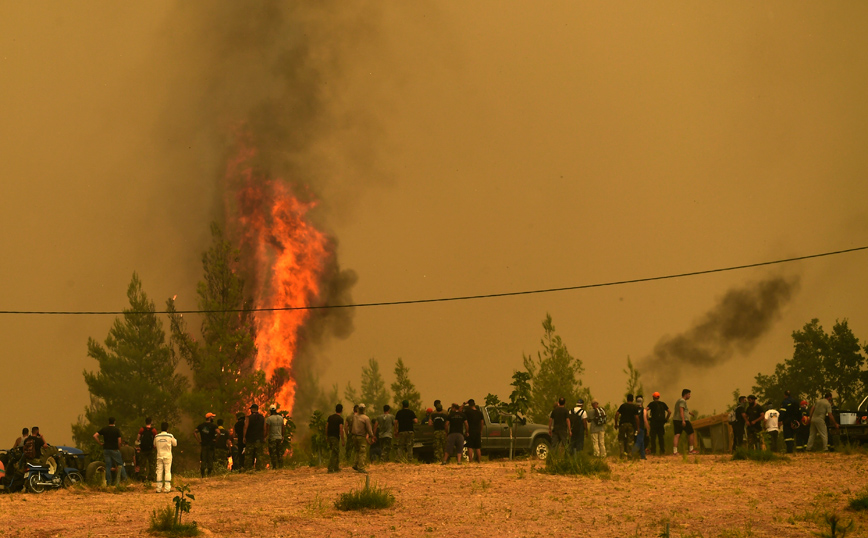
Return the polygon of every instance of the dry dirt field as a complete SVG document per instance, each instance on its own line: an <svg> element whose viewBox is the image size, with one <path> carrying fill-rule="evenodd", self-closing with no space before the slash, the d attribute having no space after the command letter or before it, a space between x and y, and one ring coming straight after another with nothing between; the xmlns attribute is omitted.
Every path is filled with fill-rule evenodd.
<svg viewBox="0 0 868 538"><path fill-rule="evenodd" d="M643 462L621 462L610 458L612 472L609 478L552 476L538 472L540 465L527 461L498 461L458 466L382 464L369 467L372 483L391 488L397 501L391 509L362 512L340 512L332 505L339 494L362 486L364 478L350 469L331 475L321 468L301 468L208 478L176 478L189 484L196 497L190 516L207 536L336 536L340 537L495 536L587 536L591 537L660 536L668 522L672 537L810 537L823 530L823 513L833 511L856 524L848 536L868 536L868 513L847 510L848 501L868 486L868 456L835 454L798 455L783 463L733 462L729 456L656 457ZM138 484L119 494L86 487L35 494L0 495L0 536L138 536L147 533L150 510L168 505L173 495L159 494Z"/></svg>

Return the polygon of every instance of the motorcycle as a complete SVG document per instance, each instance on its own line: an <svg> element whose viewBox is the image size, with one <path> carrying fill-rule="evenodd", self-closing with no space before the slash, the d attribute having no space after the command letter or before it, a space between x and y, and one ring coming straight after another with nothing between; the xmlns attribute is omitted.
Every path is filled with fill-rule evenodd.
<svg viewBox="0 0 868 538"><path fill-rule="evenodd" d="M33 493L42 493L49 489L66 488L84 482L84 478L77 468L71 467L66 467L66 457L74 458L78 455L58 447L57 454L49 458L45 465L26 463L24 483L26 489Z"/></svg>

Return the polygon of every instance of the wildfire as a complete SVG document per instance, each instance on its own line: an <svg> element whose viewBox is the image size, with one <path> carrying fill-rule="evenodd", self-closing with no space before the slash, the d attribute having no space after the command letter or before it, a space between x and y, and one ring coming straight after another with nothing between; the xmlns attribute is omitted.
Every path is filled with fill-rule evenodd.
<svg viewBox="0 0 868 538"><path fill-rule="evenodd" d="M234 206L237 217L237 229L242 245L252 252L252 258L243 262L253 264L256 275L254 286L255 308L307 307L319 296L321 279L330 253L328 237L312 225L307 216L317 202L301 202L285 181L259 176L252 163L257 151L245 143L227 168L228 194L227 205ZM291 413L295 399L296 385L291 368L298 344L298 332L308 317L308 310L277 310L270 312L258 312L256 318L256 368L262 370L270 380L277 368L285 368L291 374L280 390L277 400L281 407Z"/></svg>

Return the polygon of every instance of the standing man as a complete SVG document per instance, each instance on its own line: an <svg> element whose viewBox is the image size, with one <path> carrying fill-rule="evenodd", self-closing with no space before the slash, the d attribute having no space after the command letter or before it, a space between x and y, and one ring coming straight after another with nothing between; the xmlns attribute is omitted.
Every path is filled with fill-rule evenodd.
<svg viewBox="0 0 868 538"><path fill-rule="evenodd" d="M468 429L468 422L464 414L460 410L458 403L453 403L448 418L446 426L446 448L443 460L440 465L447 465L450 455L454 454L459 465L461 464L462 456L464 445L464 436Z"/></svg>
<svg viewBox="0 0 868 538"><path fill-rule="evenodd" d="M115 425L115 421L114 417L109 417L107 426L95 433L93 437L103 448L106 478L106 484L112 484L111 468L113 464L118 466L119 471L118 482L128 480L123 464L123 460L120 451L120 444L122 441L122 436L120 431ZM103 436L103 442L100 442L99 436Z"/></svg>
<svg viewBox="0 0 868 538"><path fill-rule="evenodd" d="M172 488L171 476L172 458L172 447L177 446L177 441L172 434L168 433L168 422L162 422L161 427L161 432L155 436L154 443L156 455L156 492L170 492Z"/></svg>
<svg viewBox="0 0 868 538"><path fill-rule="evenodd" d="M798 405L792 397L789 390L787 390L783 401L779 410L780 419L783 423L783 429L786 452L790 454L794 453L796 430L798 429L800 416L798 409Z"/></svg>
<svg viewBox="0 0 868 538"><path fill-rule="evenodd" d="M123 441L120 445L120 450L123 461L123 464L126 475L132 479L135 476L137 467L137 456L135 448L127 443Z"/></svg>
<svg viewBox="0 0 868 538"><path fill-rule="evenodd" d="M481 438L484 425L484 418L483 414L476 405L474 399L469 399L464 414L468 426L467 431L466 446L468 449L468 463L474 462L474 457L477 463L481 463Z"/></svg>
<svg viewBox="0 0 868 538"><path fill-rule="evenodd" d="M210 476L213 471L215 452L216 427L213 422L213 419L216 415L210 412L205 414L205 421L196 427L194 434L195 438L200 445L200 473L201 477Z"/></svg>
<svg viewBox="0 0 868 538"><path fill-rule="evenodd" d="M592 411L590 414L590 433L594 454L596 456L604 458L607 456L605 441L605 430L607 419L606 411L600 406L598 400L592 400Z"/></svg>
<svg viewBox="0 0 868 538"><path fill-rule="evenodd" d="M583 408L584 403L582 399L578 399L575 406L570 412L569 420L571 437L570 446L570 453L573 454L584 451L584 438L588 431L588 422L587 413Z"/></svg>
<svg viewBox="0 0 868 538"><path fill-rule="evenodd" d="M825 452L828 447L828 432L825 420L827 416L830 422L836 430L840 428L834 418L832 411L832 396L830 392L826 392L823 399L819 399L811 408L808 412L808 416L810 416L810 426L809 437L807 443L807 450L812 450L816 438L819 437L821 442L820 447L820 451Z"/></svg>
<svg viewBox="0 0 868 538"><path fill-rule="evenodd" d="M244 427L244 440L247 451L246 461L247 467L253 469L262 468L263 464L262 460L263 452L263 448L266 432L265 418L258 411L258 405L254 403L250 407L250 414L246 417Z"/></svg>
<svg viewBox="0 0 868 538"><path fill-rule="evenodd" d="M139 450L140 454L139 461L140 472L146 482L153 482L156 478L155 472L156 460L156 454L154 444L154 439L158 432L152 425L152 421L151 417L146 417L146 424L139 430L136 441L139 446Z"/></svg>
<svg viewBox="0 0 868 538"><path fill-rule="evenodd" d="M639 411L637 407L633 402L635 397L631 394L627 394L626 402L622 404L616 412L614 423L619 435L619 442L621 446L621 453L622 457L630 457L632 454L637 431L639 427Z"/></svg>
<svg viewBox="0 0 868 538"><path fill-rule="evenodd" d="M355 447L355 444L350 436L352 435L352 425L355 418L358 414L358 404L353 405L353 411L351 415L347 417L345 424L345 428L347 435L350 440L345 447L345 455L347 462L353 462L353 451Z"/></svg>
<svg viewBox="0 0 868 538"><path fill-rule="evenodd" d="M733 433L733 452L745 443L746 429L746 422L747 396L739 396L737 405L734 411L735 416L735 420L732 425Z"/></svg>
<svg viewBox="0 0 868 538"><path fill-rule="evenodd" d="M355 462L353 469L361 473L366 473L367 455L369 443L373 440L373 431L370 418L365 413L366 407L363 402L358 405L358 411L352 423L352 432L355 452Z"/></svg>
<svg viewBox="0 0 868 538"><path fill-rule="evenodd" d="M215 464L222 474L228 470L228 460L230 451L232 447L232 442L230 437L223 425L225 420L219 418L217 422L215 440Z"/></svg>
<svg viewBox="0 0 868 538"><path fill-rule="evenodd" d="M433 448L435 461L442 461L444 458L446 443L446 433L447 415L443 412L440 400L435 400L435 411L429 415L428 423L433 429Z"/></svg>
<svg viewBox="0 0 868 538"><path fill-rule="evenodd" d="M236 413L236 422L233 428L234 442L233 460L232 469L238 471L244 469L245 459L244 429L246 420L246 415L240 411Z"/></svg>
<svg viewBox="0 0 868 538"><path fill-rule="evenodd" d="M329 454L328 473L340 472L339 462L340 458L340 445L346 445L344 425L344 420L341 415L343 408L342 404L335 405L335 413L331 415L327 418L327 427L326 425L327 440L329 447Z"/></svg>
<svg viewBox="0 0 868 538"><path fill-rule="evenodd" d="M776 453L778 445L779 423L780 412L774 408L772 404L769 402L767 411L765 411L763 420L764 428L768 436L769 440L766 445L768 450Z"/></svg>
<svg viewBox="0 0 868 538"><path fill-rule="evenodd" d="M284 424L284 417L278 413L277 408L275 404L271 404L269 411L270 415L266 420L268 447L271 463L271 470L282 468L283 454Z"/></svg>
<svg viewBox="0 0 868 538"><path fill-rule="evenodd" d="M552 441L552 449L558 451L563 451L569 442L571 426L569 413L565 407L565 397L560 397L555 408L550 412L549 429L549 435Z"/></svg>
<svg viewBox="0 0 868 538"><path fill-rule="evenodd" d="M807 450L807 444L809 437L810 427L810 418L808 406L808 402L805 400L801 400L799 410L798 409L800 426L796 432L796 451L803 453Z"/></svg>
<svg viewBox="0 0 868 538"><path fill-rule="evenodd" d="M383 414L378 417L374 424L374 435L380 449L380 460L386 462L390 461L395 421L395 416L390 413L390 406L387 404L383 406Z"/></svg>
<svg viewBox="0 0 868 538"><path fill-rule="evenodd" d="M674 430L673 449L673 454L678 454L678 446L681 433L683 432L688 434L688 454L697 454L698 452L694 450L695 434L690 419L694 413L689 412L687 402L691 396L691 391L688 389L682 389L682 397L675 403L675 419L673 419Z"/></svg>
<svg viewBox="0 0 868 538"><path fill-rule="evenodd" d="M666 403L660 400L661 394L655 391L652 395L652 401L647 405L650 440L650 453L656 455L658 445L660 450L660 455L666 455L664 440L665 426L671 415L671 411Z"/></svg>
<svg viewBox="0 0 868 538"><path fill-rule="evenodd" d="M412 461L413 457L414 427L418 420L414 411L410 410L408 400L402 400L402 409L396 413L395 418L397 425L398 459L405 463Z"/></svg>
<svg viewBox="0 0 868 538"><path fill-rule="evenodd" d="M743 414L745 422L747 434L747 448L751 450L761 450L760 437L762 429L762 423L764 416L763 408L757 403L754 394L748 397L748 404Z"/></svg>

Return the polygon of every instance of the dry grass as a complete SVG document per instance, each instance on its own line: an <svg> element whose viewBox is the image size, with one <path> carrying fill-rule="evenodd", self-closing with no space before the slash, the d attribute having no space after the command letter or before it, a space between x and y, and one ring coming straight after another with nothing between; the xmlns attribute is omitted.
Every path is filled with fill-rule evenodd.
<svg viewBox="0 0 868 538"><path fill-rule="evenodd" d="M731 460L731 456L702 456L686 460L670 456L629 463L610 458L611 475L607 478L562 476L540 473L540 463L499 461L459 466L383 464L369 467L372 481L390 489L397 500L392 508L348 514L333 507L340 494L364 484L364 477L350 470L330 475L322 468L305 468L201 479L185 479L197 496L188 520L197 522L204 535L235 536L614 536L659 536L668 522L671 536L736 537L809 537L822 528L825 514L835 512L856 521L851 537L868 535L868 513L846 510L851 498L868 486L868 460L863 454L798 455L779 465ZM147 531L151 511L165 506L172 498L137 485L118 495L86 488L48 492L42 495L18 494L0 496L3 513L0 536L137 536Z"/></svg>

